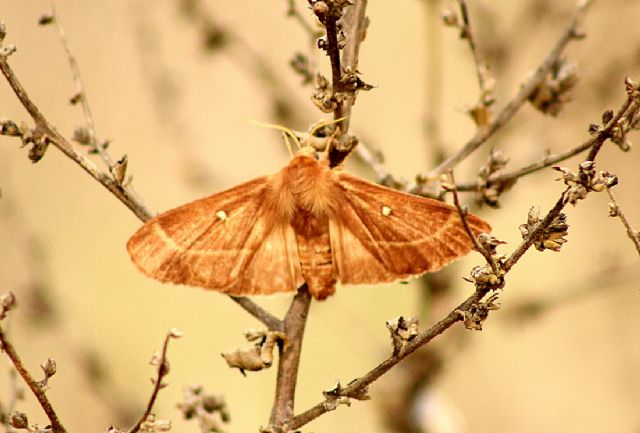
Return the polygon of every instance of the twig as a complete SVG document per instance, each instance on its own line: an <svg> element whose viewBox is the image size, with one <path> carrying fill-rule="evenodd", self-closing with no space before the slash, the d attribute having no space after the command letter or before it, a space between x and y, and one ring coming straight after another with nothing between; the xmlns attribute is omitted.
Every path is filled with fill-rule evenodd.
<svg viewBox="0 0 640 433"><path fill-rule="evenodd" d="M157 371L157 375L153 382L154 385L153 390L143 414L133 427L127 433L135 433L139 431L142 425L150 416L159 392L165 385L161 382L169 372L169 365L167 359L167 355L168 345L171 338L179 338L182 334L178 331L172 328L165 337L160 357L157 361L158 362Z"/></svg>
<svg viewBox="0 0 640 433"><path fill-rule="evenodd" d="M497 265L490 252L482 246L471 229L467 220L467 212L461 205L455 184L455 178L452 170L448 172L451 182L451 188L449 188L453 195L454 204L457 210L466 233L470 240L471 240L475 250L481 253L493 271L494 275L499 276L499 270Z"/></svg>
<svg viewBox="0 0 640 433"><path fill-rule="evenodd" d="M577 37L577 28L585 11L590 4L590 0L586 0L579 3L571 21L543 62L517 93L486 127L478 129L476 133L462 148L424 176L424 178L434 178L454 167L478 148L499 129L510 120L544 79L562 53L569 42Z"/></svg>
<svg viewBox="0 0 640 433"><path fill-rule="evenodd" d="M519 178L530 174L570 158L592 147L596 140L592 138L577 146L559 154L552 156L548 155L539 161L528 165L516 170L507 173L491 175L487 180L487 184L493 184L508 183ZM468 182L455 185L459 192L476 191L478 187L478 182Z"/></svg>
<svg viewBox="0 0 640 433"><path fill-rule="evenodd" d="M640 233L632 228L626 216L620 207L610 187L606 187L607 192L611 200L613 206L610 208L610 212L611 216L617 216L622 222L626 229L627 234L633 243L639 255L640 255Z"/></svg>
<svg viewBox="0 0 640 433"><path fill-rule="evenodd" d="M298 291L292 302L284 320L284 332L286 336L286 341L279 345L279 358L275 398L270 419L270 425L282 427L288 424L293 415L296 384L303 337L311 301L312 300L305 283Z"/></svg>
<svg viewBox="0 0 640 433"><path fill-rule="evenodd" d="M355 0L353 5L347 8L342 19L343 25L348 38L342 54L342 67L357 72L359 56L359 50L365 34L367 26L366 10L367 4L367 0ZM336 117L334 112L334 118L346 117L341 125L341 130L346 132L349 126L352 106L355 101L355 94L352 102L345 101L342 116Z"/></svg>
<svg viewBox="0 0 640 433"><path fill-rule="evenodd" d="M267 326L268 329L272 331L283 331L284 324L282 320L279 319L246 297L238 297L230 296L230 299L234 301L262 323Z"/></svg>
<svg viewBox="0 0 640 433"><path fill-rule="evenodd" d="M288 4L287 15L294 18L308 35L311 39L315 39L320 35L318 31L314 30L313 26L307 22L307 20L302 15L296 6L295 0L287 0Z"/></svg>
<svg viewBox="0 0 640 433"><path fill-rule="evenodd" d="M31 375L24 365L21 359L13 346L8 340L2 328L0 326L0 343L1 349L5 352L24 381L29 387L47 416L51 424L52 429L54 433L67 433L45 393L45 391Z"/></svg>
<svg viewBox="0 0 640 433"><path fill-rule="evenodd" d="M471 25L466 0L458 0L463 21L462 37L468 41L469 47L473 57L475 65L477 79L481 95L480 98L480 103L484 106L488 106L493 102L492 91L487 78L487 69L485 64L481 61L476 47L475 38Z"/></svg>
<svg viewBox="0 0 640 433"><path fill-rule="evenodd" d="M51 15L59 33L59 37L65 51L72 73L76 87L76 92L83 110L87 131L89 135L89 142L94 150L96 150L109 169L112 167L113 163L103 144L99 143L96 137L95 125L93 115L88 101L86 92L80 72L80 69L76 58L72 51L64 29L55 10L55 0L50 0Z"/></svg>

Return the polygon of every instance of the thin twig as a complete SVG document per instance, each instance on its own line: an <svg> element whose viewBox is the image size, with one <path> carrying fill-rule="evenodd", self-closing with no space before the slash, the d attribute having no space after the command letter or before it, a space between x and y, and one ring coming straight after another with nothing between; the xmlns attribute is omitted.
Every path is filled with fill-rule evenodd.
<svg viewBox="0 0 640 433"><path fill-rule="evenodd" d="M516 170L506 173L491 175L487 180L487 184L493 184L508 183L519 178L533 173L562 161L570 158L592 147L596 140L592 138L577 146L557 155L547 155L539 161L528 165ZM457 183L456 187L459 192L476 191L478 187L478 182Z"/></svg>
<svg viewBox="0 0 640 433"><path fill-rule="evenodd" d="M283 321L279 319L246 297L238 297L230 296L230 299L234 301L262 323L267 326L268 329L272 331L283 331Z"/></svg>
<svg viewBox="0 0 640 433"><path fill-rule="evenodd" d="M494 98L490 98L491 90L489 83L487 79L486 66L480 59L477 49L474 35L469 16L466 0L458 0L463 21L462 37L468 41L469 47L473 57L475 65L477 79L481 95L480 103L485 106L489 105L486 101L490 101Z"/></svg>
<svg viewBox="0 0 640 433"><path fill-rule="evenodd" d="M287 15L294 18L305 32L306 32L312 40L320 36L320 33L314 29L312 25L308 23L304 16L302 15L296 6L295 0L287 0L288 4Z"/></svg>
<svg viewBox="0 0 640 433"><path fill-rule="evenodd" d="M626 229L626 233L633 243L639 255L640 255L640 233L636 230L633 229L626 216L620 207L610 187L606 187L607 192L610 198L613 205L612 216L617 216L622 222Z"/></svg>
<svg viewBox="0 0 640 433"><path fill-rule="evenodd" d="M76 87L76 95L79 96L79 101L83 110L87 131L89 135L89 142L92 148L96 150L109 169L112 167L113 163L109 155L103 145L99 143L96 137L95 123L90 105L88 101L84 84L81 75L79 66L76 58L72 51L65 31L56 12L54 0L50 0L51 15L59 33L59 37L65 51L72 73Z"/></svg>
<svg viewBox="0 0 640 433"><path fill-rule="evenodd" d="M284 332L286 336L286 341L279 345L279 358L275 398L270 419L270 425L282 427L288 424L294 413L294 403L299 363L301 354L302 342L311 300L306 284L304 284L299 290L292 302L284 320Z"/></svg>
<svg viewBox="0 0 640 433"><path fill-rule="evenodd" d="M165 385L161 382L169 372L169 365L167 359L168 344L171 338L179 338L181 334L175 330L170 330L165 337L157 368L157 375L153 382L154 387L151 395L149 399L145 410L143 414L133 427L127 433L137 433L140 429L142 425L150 416L159 392Z"/></svg>
<svg viewBox="0 0 640 433"><path fill-rule="evenodd" d="M434 178L445 173L467 157L478 148L499 129L511 119L545 78L570 41L576 38L577 28L586 9L591 2L586 0L578 5L571 21L545 59L542 63L517 93L486 127L478 129L476 133L462 148L424 176L424 178Z"/></svg>
<svg viewBox="0 0 640 433"><path fill-rule="evenodd" d="M54 409L46 395L45 391L31 375L24 365L20 357L13 346L8 340L2 328L0 326L0 348L5 352L24 381L29 387L47 416L51 424L52 429L54 433L67 433Z"/></svg>
<svg viewBox="0 0 640 433"><path fill-rule="evenodd" d="M493 271L494 275L499 276L499 270L497 265L490 252L482 246L473 232L470 227L467 218L467 211L462 206L460 202L457 190L455 186L455 179L452 169L449 173L451 186L450 190L453 195L454 204L457 210L466 233L470 240L471 240L475 250L481 253Z"/></svg>

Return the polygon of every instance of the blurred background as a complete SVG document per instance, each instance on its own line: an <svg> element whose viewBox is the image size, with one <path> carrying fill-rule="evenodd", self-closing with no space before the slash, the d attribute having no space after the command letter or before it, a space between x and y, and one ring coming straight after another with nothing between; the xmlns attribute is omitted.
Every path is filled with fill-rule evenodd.
<svg viewBox="0 0 640 433"><path fill-rule="evenodd" d="M169 386L161 392L154 413L174 423L173 431L199 431L196 424L183 421L176 407L185 384L202 384L209 392L225 395L232 419L228 432L254 431L269 422L276 368L244 376L227 368L219 353L247 345L241 333L260 324L223 295L193 288L162 285L139 274L129 260L124 244L141 223L125 206L54 147L34 165L18 140L0 135L0 291L14 291L20 305L3 324L34 375L48 356L57 359L58 371L47 393L69 431L105 431L112 424L126 429L143 410L151 390L149 360L171 326L184 331L184 338L171 342ZM308 26L315 26L305 0L135 1L57 0L57 14L80 66L99 137L110 140L109 152L114 160L128 154L132 186L152 211L159 212L281 168L290 158L278 132L249 124L249 119L281 123L300 131L324 117L310 102L311 89L288 63L301 52L319 69L328 72L328 59L313 48L315 43L296 17L287 15L291 2ZM533 433L543 431L640 432L640 285L638 257L619 220L608 217L606 193L592 193L576 207L568 207L569 240L560 253L529 251L508 276L500 310L492 313L482 332L471 332L458 325L371 387L372 402L355 402L313 421L304 431ZM472 136L476 127L464 110L479 99L471 51L456 29L443 26L439 13L456 2L406 0L390 2L369 1L370 26L360 54L361 77L376 88L360 93L351 118L351 131L385 156L385 170L407 181L435 166L439 153L451 154ZM403 285L341 288L326 302L313 302L304 344L296 406L298 413L322 400L321 391L360 376L391 354L385 321L401 315L418 317L428 327L470 294L474 287L462 279L483 257L473 253L440 274ZM581 27L587 38L571 43L564 56L578 65L579 80L571 101L557 117L545 116L529 105L455 172L459 181L474 181L491 148L504 150L512 170L588 140L588 125L624 102L624 76L640 80L640 7L635 0L596 1ZM574 1L468 1L479 52L496 80L497 108L502 107L543 59L569 21ZM38 18L51 9L47 1L0 0L0 18L7 26L6 42L18 46L9 61L36 104L66 138L84 123L81 108L68 103L76 88L55 26L38 26ZM500 199L501 209L474 209L492 224L495 236L508 243L499 250L508 255L522 239L518 228L533 205L549 210L563 189L552 169L523 178ZM640 157L607 144L598 158L598 167L618 174L617 200L636 229L640 226ZM33 125L4 80L0 80L0 117ZM0 358L0 401L6 409L14 392L6 357ZM48 423L30 394L16 406L41 426ZM287 309L290 296L275 296L257 301L279 316ZM346 169L374 180L374 172L352 156ZM560 164L574 169L581 157ZM473 207L473 193L461 197Z"/></svg>

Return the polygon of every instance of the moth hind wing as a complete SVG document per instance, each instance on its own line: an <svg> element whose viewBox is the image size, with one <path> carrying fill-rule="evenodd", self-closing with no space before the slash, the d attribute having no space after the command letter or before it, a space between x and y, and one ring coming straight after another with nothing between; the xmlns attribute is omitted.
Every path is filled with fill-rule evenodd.
<svg viewBox="0 0 640 433"><path fill-rule="evenodd" d="M128 241L127 248L136 267L145 274L160 281L204 287L209 289L223 290L236 282L272 229L274 218L268 205L264 205L268 178L262 177L205 198L181 206L159 215L146 222Z"/></svg>
<svg viewBox="0 0 640 433"><path fill-rule="evenodd" d="M352 284L387 282L438 270L448 263L466 254L473 248L455 208L442 202L396 191L345 173L337 173L334 188L334 199L339 205L333 211L334 228L331 235L338 237L332 244L337 263L337 271L343 283ZM490 231L490 226L478 217L469 214L468 220L474 234ZM353 271L367 265L369 271Z"/></svg>

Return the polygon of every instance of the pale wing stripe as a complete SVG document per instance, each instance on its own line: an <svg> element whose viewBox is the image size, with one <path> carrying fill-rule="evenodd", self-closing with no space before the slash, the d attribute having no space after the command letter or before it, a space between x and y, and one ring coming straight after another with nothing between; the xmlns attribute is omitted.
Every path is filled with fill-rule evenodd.
<svg viewBox="0 0 640 433"><path fill-rule="evenodd" d="M242 253L246 254L251 252L251 250L243 248L237 249L230 249L208 250L203 249L201 250L189 250L175 242L175 240L169 236L159 224L154 224L153 227L154 232L164 241L167 246L176 250L184 254L193 255L221 256Z"/></svg>

